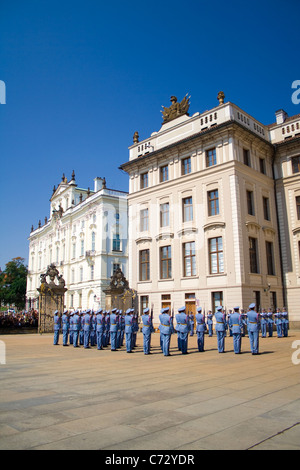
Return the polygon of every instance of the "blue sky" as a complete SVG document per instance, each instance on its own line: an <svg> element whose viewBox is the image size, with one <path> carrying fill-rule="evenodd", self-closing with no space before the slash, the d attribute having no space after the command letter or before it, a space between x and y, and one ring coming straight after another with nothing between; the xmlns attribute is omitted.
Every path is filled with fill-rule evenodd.
<svg viewBox="0 0 300 470"><path fill-rule="evenodd" d="M4 269L6 263L16 256L21 256L28 260L28 238L32 224L37 228L38 221L49 215L49 202L53 186L59 184L63 172L69 179L74 168L79 187L93 187L93 178L105 175L108 187L128 191L128 177L117 168L128 159L128 148L132 143L132 135L137 130L142 140L161 127L161 105L169 106L170 95L176 95L180 101L187 92L191 95L190 113L202 112L217 105L217 92L223 90L227 100L233 102L265 124L275 122L275 111L282 108L290 115L300 114L300 106L291 103L292 81L300 79L299 60L299 21L300 5L298 0L276 1L222 2L206 2L191 0L130 1L72 0L0 0L0 79L6 83L6 105L0 105L0 139L1 235L0 267Z"/></svg>

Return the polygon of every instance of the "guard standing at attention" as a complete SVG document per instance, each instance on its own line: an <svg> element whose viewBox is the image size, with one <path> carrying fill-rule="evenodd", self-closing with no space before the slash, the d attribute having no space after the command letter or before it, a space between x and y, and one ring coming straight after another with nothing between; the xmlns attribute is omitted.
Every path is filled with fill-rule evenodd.
<svg viewBox="0 0 300 470"><path fill-rule="evenodd" d="M90 331L91 327L90 322L91 324L91 318L90 314L91 310L89 309L88 309L85 314L84 317L84 348L86 349L90 347L89 345L90 337Z"/></svg>
<svg viewBox="0 0 300 470"><path fill-rule="evenodd" d="M143 350L145 355L151 354L150 350L151 336L153 326L152 325L152 319L150 315L149 314L149 308L145 308L143 312L142 319L141 317L142 323L143 343Z"/></svg>
<svg viewBox="0 0 300 470"><path fill-rule="evenodd" d="M189 316L185 313L186 309L186 307L185 306L178 309L178 314L176 315L177 327L176 326L177 331L179 330L180 335L180 339L179 341L182 354L187 354L188 342L188 335L190 327L190 325Z"/></svg>
<svg viewBox="0 0 300 470"><path fill-rule="evenodd" d="M282 338L282 316L281 312L279 308L277 308L275 315L274 313L275 318L275 322L277 330L277 336L278 338Z"/></svg>
<svg viewBox="0 0 300 470"><path fill-rule="evenodd" d="M78 347L78 342L80 329L81 325L80 316L78 311L77 309L74 313L73 318L73 345L74 347Z"/></svg>
<svg viewBox="0 0 300 470"><path fill-rule="evenodd" d="M216 311L215 314L216 323L215 327L217 335L218 352L220 353L224 353L225 351L225 337L226 319L225 314L222 313L222 308L223 307L219 306Z"/></svg>
<svg viewBox="0 0 300 470"><path fill-rule="evenodd" d="M73 343L73 313L75 312L71 311L69 317L69 342L71 346Z"/></svg>
<svg viewBox="0 0 300 470"><path fill-rule="evenodd" d="M261 327L261 337L264 338L266 337L267 329L268 318L267 317L267 313L265 309L263 309L260 315L261 319L260 323Z"/></svg>
<svg viewBox="0 0 300 470"><path fill-rule="evenodd" d="M271 308L269 308L269 310L267 314L268 322L268 336L271 337L273 336L273 326L274 322L273 317L273 313Z"/></svg>
<svg viewBox="0 0 300 470"><path fill-rule="evenodd" d="M110 333L111 347L111 351L116 351L117 349L117 342L116 344L117 338L117 334L118 324L117 326L118 320L117 309L113 307L112 312L110 315Z"/></svg>
<svg viewBox="0 0 300 470"><path fill-rule="evenodd" d="M125 318L125 337L126 349L127 353L132 353L132 339L133 319L133 315L131 314L131 310L129 307L126 311Z"/></svg>
<svg viewBox="0 0 300 470"><path fill-rule="evenodd" d="M104 324L105 318L103 314L102 313L102 309L98 309L96 312L96 333L97 345L97 349L99 350L103 349L103 342L104 328Z"/></svg>
<svg viewBox="0 0 300 470"><path fill-rule="evenodd" d="M68 346L68 342L69 326L69 321L68 310L64 310L62 317L62 324L63 342L63 346Z"/></svg>
<svg viewBox="0 0 300 470"><path fill-rule="evenodd" d="M196 316L196 325L197 341L199 353L204 351L204 341L205 333L206 329L205 316L202 312L202 308L198 306Z"/></svg>
<svg viewBox="0 0 300 470"><path fill-rule="evenodd" d="M79 339L79 343L80 345L84 345L84 316L85 312L82 311L80 314L80 326Z"/></svg>
<svg viewBox="0 0 300 470"><path fill-rule="evenodd" d="M54 313L54 339L53 343L54 345L58 345L60 329L61 327L61 316L58 310L57 309Z"/></svg>
<svg viewBox="0 0 300 470"><path fill-rule="evenodd" d="M255 308L255 303L253 303L249 305L249 310L247 313L247 326L250 343L250 344L252 355L256 355L259 354L259 314L254 310Z"/></svg>
<svg viewBox="0 0 300 470"><path fill-rule="evenodd" d="M170 346L170 342L172 331L172 319L169 313L169 307L163 309L163 314L162 312L159 316L160 324L160 332L161 336L162 346L163 355L166 356L170 356L169 350Z"/></svg>
<svg viewBox="0 0 300 470"><path fill-rule="evenodd" d="M241 347L242 321L242 317L240 313L239 312L239 307L234 307L234 311L230 316L230 326L232 330L233 341L234 351L235 354L240 354L241 352Z"/></svg>
<svg viewBox="0 0 300 470"><path fill-rule="evenodd" d="M285 307L283 308L282 317L282 326L283 336L286 337L288 336L288 326L289 322L288 317L288 313Z"/></svg>
<svg viewBox="0 0 300 470"><path fill-rule="evenodd" d="M209 337L212 337L213 335L213 315L211 311L209 309L207 316L207 324L209 332Z"/></svg>

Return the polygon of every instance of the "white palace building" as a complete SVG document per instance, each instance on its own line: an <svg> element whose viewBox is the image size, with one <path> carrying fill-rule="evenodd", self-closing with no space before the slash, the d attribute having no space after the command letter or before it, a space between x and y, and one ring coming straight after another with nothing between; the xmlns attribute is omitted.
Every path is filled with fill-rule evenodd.
<svg viewBox="0 0 300 470"><path fill-rule="evenodd" d="M68 290L65 295L66 309L95 309L105 306L105 295L102 290L107 287L115 270L120 268L126 277L127 271L127 193L106 188L105 178L94 178L94 190L79 188L75 181L74 171L69 182L63 174L62 180L56 189L55 186L50 201L50 217L45 219L43 225L40 221L36 229L32 228L29 240L29 259L27 285L27 308L38 308L38 293L37 289L40 285L40 274L45 273L48 265L54 263L65 281L65 285Z"/></svg>
<svg viewBox="0 0 300 470"><path fill-rule="evenodd" d="M227 310L237 306L246 309L254 301L258 308L287 308L291 327L300 325L300 115L288 117L283 110L276 111L276 123L266 126L231 102L224 102L224 92L219 92L218 105L208 111L188 116L189 98L185 97L180 104L175 97L171 97L172 105L162 111L163 121L160 129L141 141L136 131L134 143L129 149L129 161L119 167L129 175L128 213L129 217L128 255L129 259L129 285L139 293L140 311L146 306L152 307L157 324L161 307L168 306L175 312L184 304L191 313L199 305L207 312L222 304Z"/></svg>
<svg viewBox="0 0 300 470"><path fill-rule="evenodd" d="M36 302L40 276L51 262L56 263L67 284L66 303L67 308L95 308L105 305L103 288L108 285L114 270L120 266L130 285L138 293L140 314L146 306L153 308L155 324L162 307L169 306L176 314L179 307L186 305L188 311L194 312L197 306L213 311L221 304L228 310L236 306L246 309L253 300L259 309L287 307L291 328L300 326L300 114L290 117L282 110L276 111L276 123L264 125L234 104L224 100L224 92L218 95L218 105L208 111L188 115L189 98L185 97L181 102L171 96L171 106L162 110L163 121L159 130L141 141L135 132L133 145L129 147L129 160L119 167L129 175L129 193L107 189L104 179L96 178L94 192L76 187L74 174L69 182L64 177L51 198L50 219L31 232L29 240L29 272L27 290L27 304L37 307Z"/></svg>

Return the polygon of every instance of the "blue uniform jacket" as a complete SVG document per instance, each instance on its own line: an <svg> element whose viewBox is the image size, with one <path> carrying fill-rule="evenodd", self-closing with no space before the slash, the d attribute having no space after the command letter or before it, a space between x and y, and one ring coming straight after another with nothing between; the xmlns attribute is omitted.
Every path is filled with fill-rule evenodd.
<svg viewBox="0 0 300 470"><path fill-rule="evenodd" d="M160 325L160 332L163 334L171 335L172 333L172 319L169 314L164 313L159 315Z"/></svg>
<svg viewBox="0 0 300 470"><path fill-rule="evenodd" d="M190 323L188 315L186 313L182 312L183 313L178 313L176 316L177 325L176 327L177 331L181 332L182 333L188 333L190 329Z"/></svg>
<svg viewBox="0 0 300 470"><path fill-rule="evenodd" d="M222 312L218 312L218 310L215 314L216 323L215 327L216 331L225 331L225 326L226 320L225 316Z"/></svg>
<svg viewBox="0 0 300 470"><path fill-rule="evenodd" d="M204 314L200 313L198 313L195 315L196 321L196 330L197 332L201 332L206 331L205 317Z"/></svg>
<svg viewBox="0 0 300 470"><path fill-rule="evenodd" d="M115 313L111 313L113 314L110 314L110 332L117 332L118 328L118 321L119 321L118 317Z"/></svg>
<svg viewBox="0 0 300 470"><path fill-rule="evenodd" d="M252 332L256 332L259 331L259 317L258 313L253 310L251 310L247 312L247 327L248 331Z"/></svg>
<svg viewBox="0 0 300 470"><path fill-rule="evenodd" d="M77 314L76 313L73 317L73 331L79 331L80 329L81 323L80 316Z"/></svg>
<svg viewBox="0 0 300 470"><path fill-rule="evenodd" d="M126 314L125 317L125 333L132 333L133 331L133 315L129 314Z"/></svg>
<svg viewBox="0 0 300 470"><path fill-rule="evenodd" d="M230 328L232 329L232 333L234 334L241 333L242 323L242 315L237 312L235 312L230 315L229 324Z"/></svg>
<svg viewBox="0 0 300 470"><path fill-rule="evenodd" d="M143 314L141 318L142 320L142 330L143 334L150 335L150 334L152 331L152 320L150 315L148 314Z"/></svg>

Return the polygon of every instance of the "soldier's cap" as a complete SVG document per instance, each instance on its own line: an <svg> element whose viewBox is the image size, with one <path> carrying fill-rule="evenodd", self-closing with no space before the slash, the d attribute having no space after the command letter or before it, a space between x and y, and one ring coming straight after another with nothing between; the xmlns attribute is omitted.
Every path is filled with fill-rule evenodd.
<svg viewBox="0 0 300 470"><path fill-rule="evenodd" d="M131 310L129 307L126 311L126 314L128 314L132 311Z"/></svg>
<svg viewBox="0 0 300 470"><path fill-rule="evenodd" d="M222 311L223 307L221 306L219 306L219 308L218 306L216 310L218 311Z"/></svg>
<svg viewBox="0 0 300 470"><path fill-rule="evenodd" d="M110 311L113 313L114 313L118 310L115 308L114 308Z"/></svg>
<svg viewBox="0 0 300 470"><path fill-rule="evenodd" d="M201 312L202 311L202 307L198 307L197 310L197 312Z"/></svg>
<svg viewBox="0 0 300 470"><path fill-rule="evenodd" d="M123 313L122 309L118 311L120 312L118 313L122 314Z"/></svg>
<svg viewBox="0 0 300 470"><path fill-rule="evenodd" d="M165 311L165 309L163 307L161 310L161 313L164 313Z"/></svg>
<svg viewBox="0 0 300 470"><path fill-rule="evenodd" d="M91 311L92 310L88 309L87 308L86 313L90 313Z"/></svg>
<svg viewBox="0 0 300 470"><path fill-rule="evenodd" d="M68 313L68 312L67 308L66 310L64 310L63 314L64 312L64 314Z"/></svg>
<svg viewBox="0 0 300 470"><path fill-rule="evenodd" d="M178 309L178 312L184 312L185 310L185 306L181 307Z"/></svg>
<svg viewBox="0 0 300 470"><path fill-rule="evenodd" d="M169 307L165 307L167 308L164 308L164 313L170 312L169 311Z"/></svg>
<svg viewBox="0 0 300 470"><path fill-rule="evenodd" d="M54 313L55 314L59 313L58 310L55 310Z"/></svg>
<svg viewBox="0 0 300 470"><path fill-rule="evenodd" d="M238 306L234 307L234 310L239 310L240 308L241 307Z"/></svg>
<svg viewBox="0 0 300 470"><path fill-rule="evenodd" d="M256 304L255 303L251 303L249 306L250 309L256 308L255 307Z"/></svg>
<svg viewBox="0 0 300 470"><path fill-rule="evenodd" d="M144 311L144 313L148 313L149 312L149 308L145 308Z"/></svg>
<svg viewBox="0 0 300 470"><path fill-rule="evenodd" d="M102 309L98 309L96 312L96 314L98 314L102 312Z"/></svg>

